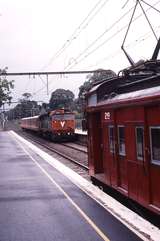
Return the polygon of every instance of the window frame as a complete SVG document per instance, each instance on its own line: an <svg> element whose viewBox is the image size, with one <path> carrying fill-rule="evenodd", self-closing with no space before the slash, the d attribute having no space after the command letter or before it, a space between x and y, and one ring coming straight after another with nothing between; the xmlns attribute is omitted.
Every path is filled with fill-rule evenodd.
<svg viewBox="0 0 160 241"><path fill-rule="evenodd" d="M118 133L118 154L121 156L126 156L126 149L125 136L125 125L117 125ZM120 149L120 140L119 136L120 138L119 133L119 128L123 128L122 127L124 128L124 144L125 150L124 148L125 152L121 152Z"/></svg>
<svg viewBox="0 0 160 241"><path fill-rule="evenodd" d="M159 165L160 167L160 160L154 160L153 157L152 143L152 137L151 133L152 129L160 129L160 126L150 126L149 128L149 132L150 144L151 158L151 163L154 164Z"/></svg>
<svg viewBox="0 0 160 241"><path fill-rule="evenodd" d="M143 161L144 159L144 147L145 149L144 140L144 126L143 125L139 125L138 127L138 124L135 128L136 143L136 156L137 160ZM137 129L140 128L143 130L143 149L142 154L143 152L143 157L139 157L138 154L138 150L137 145L138 147L137 143L138 145L137 138Z"/></svg>
<svg viewBox="0 0 160 241"><path fill-rule="evenodd" d="M113 125L108 125L108 133L109 145L109 149L110 153L115 153L115 135L114 134L115 130L115 126ZM112 138L113 146L113 150L111 147L111 143L110 139L111 141L110 136L110 129L113 128L113 140Z"/></svg>

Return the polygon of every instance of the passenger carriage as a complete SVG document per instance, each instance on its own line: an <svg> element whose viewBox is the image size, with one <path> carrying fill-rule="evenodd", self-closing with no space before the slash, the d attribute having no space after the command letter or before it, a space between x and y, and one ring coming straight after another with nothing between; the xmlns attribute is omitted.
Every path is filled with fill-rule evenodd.
<svg viewBox="0 0 160 241"><path fill-rule="evenodd" d="M87 108L86 108L88 132L88 149L89 171L92 180L104 185L109 186L128 197L134 200L149 209L160 214L160 190L159 186L160 180L160 61L148 61L134 69L124 71L122 75L102 82L92 88L87 95Z"/></svg>
<svg viewBox="0 0 160 241"><path fill-rule="evenodd" d="M39 132L40 128L40 123L39 116L32 116L34 117L30 117L22 118L20 124L20 125L22 129L30 130L34 131Z"/></svg>

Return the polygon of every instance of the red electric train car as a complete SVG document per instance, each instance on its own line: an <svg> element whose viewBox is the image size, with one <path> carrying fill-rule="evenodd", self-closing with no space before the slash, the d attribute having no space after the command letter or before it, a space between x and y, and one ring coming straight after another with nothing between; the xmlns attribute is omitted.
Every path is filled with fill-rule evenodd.
<svg viewBox="0 0 160 241"><path fill-rule="evenodd" d="M154 212L160 214L160 190L159 186L160 180L160 61L155 58L158 54L156 49L151 60L142 63L125 70L121 72L121 77L120 75L111 79L104 80L92 88L87 95L87 105L86 109L88 133L88 150L89 172L92 180L103 186L109 186Z"/></svg>
<svg viewBox="0 0 160 241"><path fill-rule="evenodd" d="M75 114L65 109L58 109L38 116L30 117L25 118L21 119L21 128L27 130L31 130L37 132L42 135L50 138L53 140L73 140L75 137Z"/></svg>

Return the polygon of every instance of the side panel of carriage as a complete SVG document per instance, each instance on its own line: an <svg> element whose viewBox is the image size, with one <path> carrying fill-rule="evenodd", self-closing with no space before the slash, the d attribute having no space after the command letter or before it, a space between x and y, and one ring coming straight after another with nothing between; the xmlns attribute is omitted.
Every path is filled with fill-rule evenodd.
<svg viewBox="0 0 160 241"><path fill-rule="evenodd" d="M101 113L99 112L88 113L88 144L89 162L89 172L91 176L97 176L103 180L104 176L103 156L102 151L102 134L101 117Z"/></svg>
<svg viewBox="0 0 160 241"><path fill-rule="evenodd" d="M103 132L104 136L103 138L104 142L104 150L102 150L106 153L104 156L105 160L104 160L106 172L108 183L106 183L116 188L121 192L127 195L136 200L138 199L138 188L142 184L138 184L138 179L136 178L137 174L141 169L141 163L139 163L136 157L136 126L142 125L144 118L143 113L143 109L138 109L132 108L134 109L125 108L127 109L120 109L112 111L107 109L103 113L102 121L105 123ZM146 200L148 197L147 190L146 192L145 187L149 187L148 186L146 177L143 181L144 185L142 189L143 189L143 197L144 195ZM106 113L110 117L106 118ZM143 177L142 173L138 175Z"/></svg>
<svg viewBox="0 0 160 241"><path fill-rule="evenodd" d="M95 177L98 180L114 188L145 206L159 212L160 204L160 190L158 186L160 182L160 107L156 106L147 107L140 106L142 107L125 107L118 109L105 109L101 111L89 113L88 117L89 129L89 161L90 175Z"/></svg>
<svg viewBox="0 0 160 241"><path fill-rule="evenodd" d="M149 164L150 180L150 207L156 209L160 211L160 190L159 186L160 180L160 103L159 105L153 106L146 108L146 118L148 129L148 149L146 150L148 153L150 165Z"/></svg>
<svg viewBox="0 0 160 241"><path fill-rule="evenodd" d="M38 117L32 117L28 118L25 118L21 119L21 128L31 130L38 132L40 128L40 124L39 119Z"/></svg>
<svg viewBox="0 0 160 241"><path fill-rule="evenodd" d="M102 111L101 114L101 119L103 127L103 151L103 156L104 170L105 180L108 185L115 187L117 187L118 183L117 172L118 165L115 153L115 139L117 134L115 128L115 120L114 111L110 110L111 109L106 109L106 111ZM110 138L110 143L109 140L109 136Z"/></svg>

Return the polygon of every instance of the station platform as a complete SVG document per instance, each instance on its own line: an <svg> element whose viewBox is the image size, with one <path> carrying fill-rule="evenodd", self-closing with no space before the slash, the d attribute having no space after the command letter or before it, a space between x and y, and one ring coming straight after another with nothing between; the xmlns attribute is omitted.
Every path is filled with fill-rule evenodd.
<svg viewBox="0 0 160 241"><path fill-rule="evenodd" d="M79 135L82 135L87 136L87 131L84 131L80 129L75 129L75 133Z"/></svg>
<svg viewBox="0 0 160 241"><path fill-rule="evenodd" d="M146 230L140 230L140 225L138 222L138 228L129 224L125 219L125 209L114 203L114 200L100 190L65 166L53 157L41 150L12 131L4 132L0 131L0 241L65 241L98 241L102 240L109 241L117 241L160 240L160 233L159 229L144 221L143 225ZM122 216L116 214L115 210L107 202L111 205L115 205L123 212ZM134 216L134 222L141 220ZM129 220L132 219L130 215Z"/></svg>
<svg viewBox="0 0 160 241"><path fill-rule="evenodd" d="M83 144L86 145L87 145L87 131L83 131L80 129L75 129L75 133L77 138L77 142L78 141Z"/></svg>

